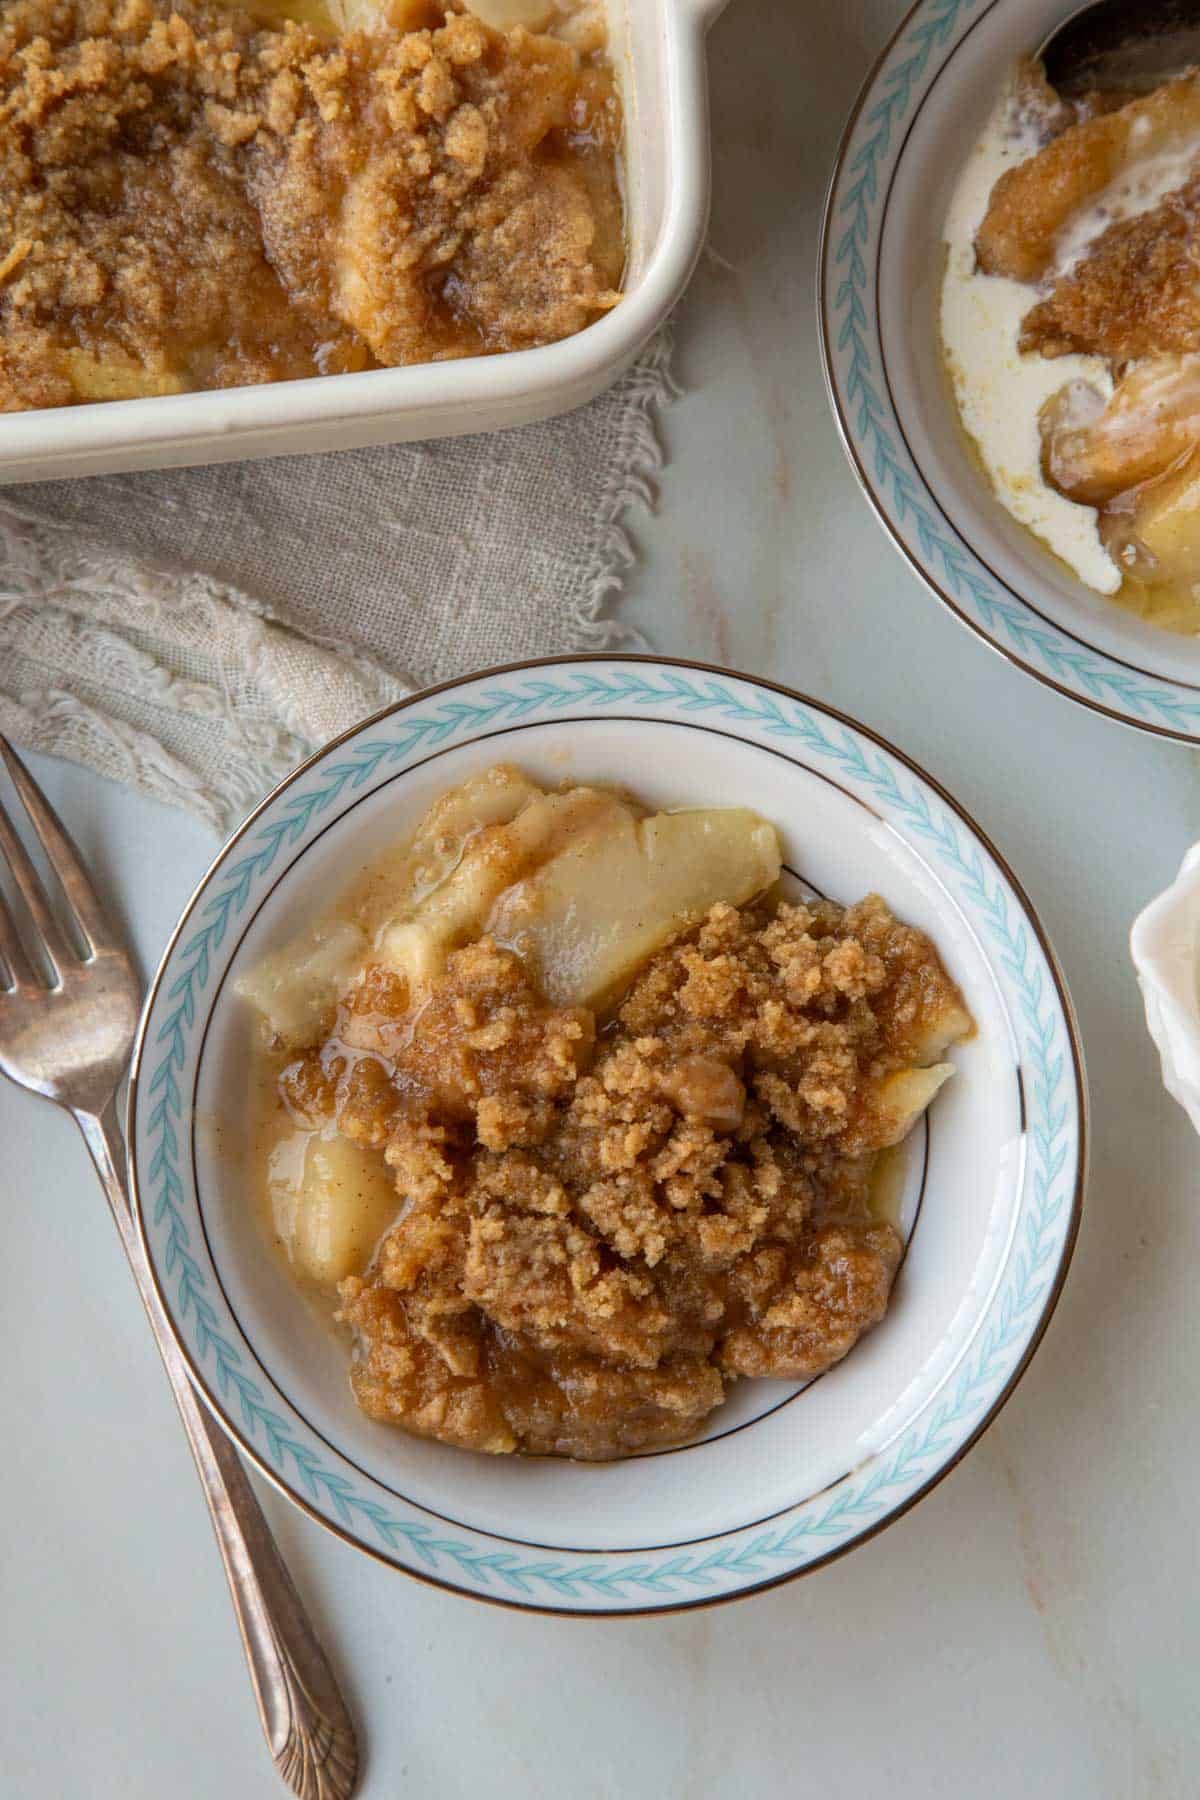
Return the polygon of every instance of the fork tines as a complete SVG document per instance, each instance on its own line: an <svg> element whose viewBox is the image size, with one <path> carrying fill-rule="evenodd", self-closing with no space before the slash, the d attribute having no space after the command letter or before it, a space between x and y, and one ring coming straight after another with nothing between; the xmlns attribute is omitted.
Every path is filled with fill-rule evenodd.
<svg viewBox="0 0 1200 1800"><path fill-rule="evenodd" d="M57 986L67 968L90 959L104 943L103 914L79 855L63 825L6 739L0 734L0 755L64 895L69 919L84 949L75 948L56 916L43 883L7 811L0 802L0 853L33 923L33 953L44 960ZM15 987L34 980L32 961L21 941L13 915L0 894L0 953Z"/></svg>

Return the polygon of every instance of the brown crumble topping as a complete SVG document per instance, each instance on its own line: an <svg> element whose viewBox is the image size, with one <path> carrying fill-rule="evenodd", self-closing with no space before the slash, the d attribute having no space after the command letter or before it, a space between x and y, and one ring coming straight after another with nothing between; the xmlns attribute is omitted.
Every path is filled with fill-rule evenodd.
<svg viewBox="0 0 1200 1800"><path fill-rule="evenodd" d="M883 1098L888 1075L914 1066L946 1017L967 1015L928 938L896 921L878 897L846 909L827 903L760 909L719 905L645 965L613 1019L598 1032L590 1012L547 1005L516 956L486 938L452 954L444 976L414 1012L402 980L376 967L346 997L330 1040L291 1062L281 1083L296 1115L383 1149L404 1204L367 1274L341 1283L341 1316L358 1336L351 1382L367 1414L465 1448L606 1458L691 1435L737 1376L809 1378L839 1360L884 1313L902 1245L895 1229L870 1215L869 1184L875 1153L907 1129Z"/></svg>

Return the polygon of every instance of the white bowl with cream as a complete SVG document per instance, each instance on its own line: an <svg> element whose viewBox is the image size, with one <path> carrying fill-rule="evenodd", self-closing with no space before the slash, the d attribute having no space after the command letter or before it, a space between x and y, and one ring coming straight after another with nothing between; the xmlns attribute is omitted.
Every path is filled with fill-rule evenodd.
<svg viewBox="0 0 1200 1800"><path fill-rule="evenodd" d="M623 299L610 313L575 336L543 347L478 358L373 370L257 386L56 408L0 416L0 484L146 468L181 466L454 436L528 423L581 406L617 378L661 324L684 288L703 243L710 204L706 32L725 0L608 0L611 56L618 73L626 115L624 171L627 186L629 261Z"/></svg>
<svg viewBox="0 0 1200 1800"><path fill-rule="evenodd" d="M1092 359L1019 356L1015 325L1034 299L1028 287L990 277L974 280L971 241L995 177L1024 147L1002 142L990 125L1010 74L1072 10L1059 0L996 0L980 9L919 0L872 71L845 132L827 202L818 277L823 351L833 409L852 465L886 530L918 574L976 632L1014 663L1070 697L1129 724L1191 742L1200 741L1200 641L1160 630L1104 597L1117 583L1090 510L1061 499L1042 480L1038 454L1037 405L1077 373L1104 387L1108 373ZM980 448L973 446L960 419L951 364L972 390L966 420Z"/></svg>

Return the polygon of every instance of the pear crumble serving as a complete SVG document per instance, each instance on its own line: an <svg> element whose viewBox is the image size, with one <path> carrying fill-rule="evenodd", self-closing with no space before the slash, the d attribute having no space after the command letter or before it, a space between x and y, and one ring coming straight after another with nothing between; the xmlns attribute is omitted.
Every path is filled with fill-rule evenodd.
<svg viewBox="0 0 1200 1800"><path fill-rule="evenodd" d="M459 357L545 344L578 331L618 302L625 252L618 172L621 114L598 5L478 0L478 14L533 19L546 29L495 28L454 0L248 0L244 10L209 0L9 0L0 11L0 411L161 394Z"/></svg>
<svg viewBox="0 0 1200 1800"><path fill-rule="evenodd" d="M353 1334L352 1391L368 1415L467 1449L607 1459L690 1437L740 1377L811 1378L839 1360L884 1314L901 1252L901 1236L869 1204L876 1156L903 1138L952 1070L943 1051L972 1028L960 995L927 937L897 921L877 895L850 907L778 899L779 847L773 827L741 808L651 815L626 796L584 787L548 793L503 766L442 797L410 844L365 876L334 918L259 967L241 986L260 1013L264 1075L258 1131L272 1230L299 1276L338 1294L338 1318Z"/></svg>
<svg viewBox="0 0 1200 1800"><path fill-rule="evenodd" d="M1143 92L1096 88L1069 96L1057 94L1038 61L1013 70L965 167L946 221L947 261L940 304L943 345L960 417L999 502L1091 589L1163 629L1194 636L1200 632L1200 100L1200 70L1189 68Z"/></svg>

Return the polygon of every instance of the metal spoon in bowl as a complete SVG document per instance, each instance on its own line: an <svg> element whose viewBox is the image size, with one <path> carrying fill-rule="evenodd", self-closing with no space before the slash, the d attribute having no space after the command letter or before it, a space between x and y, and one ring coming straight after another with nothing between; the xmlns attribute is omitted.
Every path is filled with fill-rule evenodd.
<svg viewBox="0 0 1200 1800"><path fill-rule="evenodd" d="M1100 89L1145 93L1192 65L1200 65L1200 0L1094 0L1076 11L1050 34L1038 53L1051 86L1066 99Z"/></svg>

